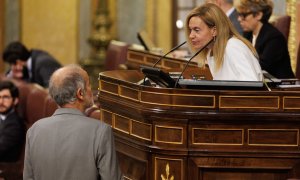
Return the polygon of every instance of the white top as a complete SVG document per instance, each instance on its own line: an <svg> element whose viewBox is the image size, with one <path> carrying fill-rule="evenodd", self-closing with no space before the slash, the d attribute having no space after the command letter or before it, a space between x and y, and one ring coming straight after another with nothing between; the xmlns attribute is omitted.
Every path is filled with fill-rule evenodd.
<svg viewBox="0 0 300 180"><path fill-rule="evenodd" d="M254 35L252 37L252 45L255 47L257 37L258 36Z"/></svg>
<svg viewBox="0 0 300 180"><path fill-rule="evenodd" d="M228 40L225 50L224 59L223 63L220 69L216 72L214 57L210 56L210 52L208 53L207 58L207 62L212 75L214 80L220 80L243 81L262 81L262 77L263 79L261 68L259 64L258 59L254 56L252 52L242 41L238 39L233 37Z"/></svg>

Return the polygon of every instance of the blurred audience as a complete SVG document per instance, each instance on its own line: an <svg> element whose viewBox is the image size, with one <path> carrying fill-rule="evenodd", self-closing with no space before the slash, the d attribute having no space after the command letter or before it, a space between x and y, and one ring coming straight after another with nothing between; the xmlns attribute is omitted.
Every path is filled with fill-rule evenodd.
<svg viewBox="0 0 300 180"><path fill-rule="evenodd" d="M293 78L295 77L293 72L291 66L290 58L288 50L287 42L283 34L279 30L269 23L269 19L272 13L273 9L273 2L270 0L240 0L237 6L238 13L239 15L238 19L243 29L246 33L244 34L247 39L252 43L258 53L261 67L269 73L277 78Z"/></svg>
<svg viewBox="0 0 300 180"><path fill-rule="evenodd" d="M29 50L20 42L12 42L4 49L3 56L3 60L10 65L10 68L6 74L6 76L12 78L17 79L21 79L30 82L36 83L42 86L47 88L49 81L50 77L55 70L61 67L61 64L53 57L48 53L42 50L35 49Z"/></svg>
<svg viewBox="0 0 300 180"><path fill-rule="evenodd" d="M9 81L0 81L0 162L13 162L18 160L20 156L25 138L25 127L23 119L18 115L15 109L18 104L19 98L19 91L17 87L13 83Z"/></svg>
<svg viewBox="0 0 300 180"><path fill-rule="evenodd" d="M233 25L236 29L241 35L243 34L243 30L238 20L238 15L237 11L234 6L234 0L206 0L206 3L214 3L220 7L226 14L229 18Z"/></svg>

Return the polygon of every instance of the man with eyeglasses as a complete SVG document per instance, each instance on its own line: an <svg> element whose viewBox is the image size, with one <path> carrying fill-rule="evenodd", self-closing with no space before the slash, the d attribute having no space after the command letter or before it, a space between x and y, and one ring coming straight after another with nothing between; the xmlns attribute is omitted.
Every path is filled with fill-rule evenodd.
<svg viewBox="0 0 300 180"><path fill-rule="evenodd" d="M0 81L0 162L14 162L19 159L22 148L25 138L25 128L23 119L18 115L15 109L18 103L19 99L19 91L17 87L10 81Z"/></svg>

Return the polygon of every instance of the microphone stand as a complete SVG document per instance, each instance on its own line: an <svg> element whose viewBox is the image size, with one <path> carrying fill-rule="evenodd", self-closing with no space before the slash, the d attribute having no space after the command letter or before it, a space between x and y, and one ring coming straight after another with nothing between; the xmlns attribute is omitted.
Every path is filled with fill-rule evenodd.
<svg viewBox="0 0 300 180"><path fill-rule="evenodd" d="M185 44L187 41L185 41L175 47L173 48L168 52L162 56L156 61L152 67L153 68L164 58L169 54ZM146 81L146 77L144 77L143 81L143 85L145 85Z"/></svg>
<svg viewBox="0 0 300 180"><path fill-rule="evenodd" d="M188 65L194 57L195 57L207 47L210 43L214 41L214 39L213 37L210 41L199 50L190 58L182 71L175 83L174 88L176 88L179 81L179 80L183 74L183 73L186 69Z"/></svg>
<svg viewBox="0 0 300 180"><path fill-rule="evenodd" d="M185 40L184 42L173 48L168 52L156 61L152 67L154 68L159 62L169 54L177 49L182 46L187 42Z"/></svg>

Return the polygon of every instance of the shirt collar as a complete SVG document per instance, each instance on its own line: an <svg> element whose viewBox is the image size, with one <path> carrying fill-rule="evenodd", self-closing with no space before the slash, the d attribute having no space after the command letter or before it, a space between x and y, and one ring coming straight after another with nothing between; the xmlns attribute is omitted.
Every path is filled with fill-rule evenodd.
<svg viewBox="0 0 300 180"><path fill-rule="evenodd" d="M2 121L6 120L7 116L13 112L14 112L14 109L10 109L12 110L8 113L6 114L0 114L0 120L4 120Z"/></svg>
<svg viewBox="0 0 300 180"><path fill-rule="evenodd" d="M32 76L32 59L30 56L29 59L27 60L27 64L28 72L31 79Z"/></svg>
<svg viewBox="0 0 300 180"><path fill-rule="evenodd" d="M0 114L0 121L4 121L6 119L6 115L4 115Z"/></svg>
<svg viewBox="0 0 300 180"><path fill-rule="evenodd" d="M234 7L233 7L227 11L226 14L228 17L233 13L234 9Z"/></svg>

